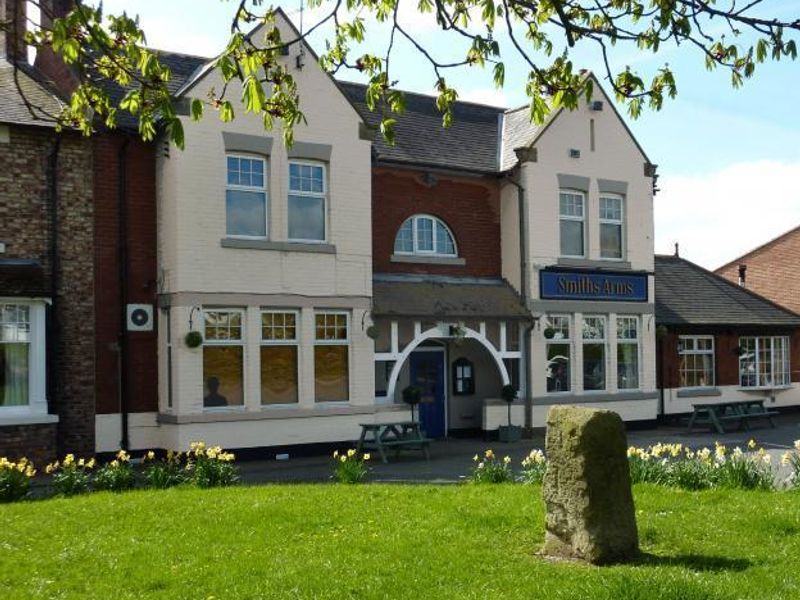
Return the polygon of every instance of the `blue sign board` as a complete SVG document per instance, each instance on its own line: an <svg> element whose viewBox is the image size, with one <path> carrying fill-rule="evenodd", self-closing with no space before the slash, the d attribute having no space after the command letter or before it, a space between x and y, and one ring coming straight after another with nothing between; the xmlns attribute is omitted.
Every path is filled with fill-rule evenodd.
<svg viewBox="0 0 800 600"><path fill-rule="evenodd" d="M648 302L648 278L646 274L630 274L591 272L548 270L542 270L540 274L540 298L545 299L621 301L638 302Z"/></svg>

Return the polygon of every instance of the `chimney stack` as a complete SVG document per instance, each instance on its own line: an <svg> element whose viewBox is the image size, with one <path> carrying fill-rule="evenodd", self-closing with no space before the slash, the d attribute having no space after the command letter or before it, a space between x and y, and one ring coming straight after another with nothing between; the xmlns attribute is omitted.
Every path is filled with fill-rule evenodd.
<svg viewBox="0 0 800 600"><path fill-rule="evenodd" d="M54 83L57 89L67 96L71 95L79 85L79 79L74 69L66 64L48 46L37 49L34 65L37 70ZM39 5L41 10L40 23L43 28L51 28L54 19L65 17L72 9L74 5L74 0L40 0Z"/></svg>
<svg viewBox="0 0 800 600"><path fill-rule="evenodd" d="M740 264L738 268L739 277L738 282L741 287L746 287L746 278L747 264Z"/></svg>
<svg viewBox="0 0 800 600"><path fill-rule="evenodd" d="M27 22L26 15L26 0L0 0L0 60L5 60L9 62L27 62L27 47L24 40Z"/></svg>

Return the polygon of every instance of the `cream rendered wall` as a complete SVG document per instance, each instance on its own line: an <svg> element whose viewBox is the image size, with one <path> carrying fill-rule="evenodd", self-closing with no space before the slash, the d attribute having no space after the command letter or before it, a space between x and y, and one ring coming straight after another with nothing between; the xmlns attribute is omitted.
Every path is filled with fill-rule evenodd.
<svg viewBox="0 0 800 600"><path fill-rule="evenodd" d="M800 384L794 383L790 387L772 390L745 390L737 386L718 386L713 388L721 394L715 397L700 393L696 396L682 395L690 393L690 390L683 390L676 388L667 388L663 390L664 396L664 414L692 413L694 404L716 404L716 403L763 399L766 408L774 408L796 406L800 401ZM682 396L677 396L680 391Z"/></svg>
<svg viewBox="0 0 800 600"><path fill-rule="evenodd" d="M519 212L518 189L513 183L503 182L501 186L500 200L501 212L501 246L502 276L514 287L517 292L521 292L520 253L520 217Z"/></svg>

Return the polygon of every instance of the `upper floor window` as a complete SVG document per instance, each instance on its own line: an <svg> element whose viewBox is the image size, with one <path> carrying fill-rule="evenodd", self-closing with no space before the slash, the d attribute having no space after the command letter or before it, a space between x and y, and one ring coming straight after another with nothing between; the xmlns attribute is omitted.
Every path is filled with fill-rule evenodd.
<svg viewBox="0 0 800 600"><path fill-rule="evenodd" d="M715 384L714 374L715 370L714 359L714 336L680 336L678 344L679 364L679 384L681 388L692 387L709 387Z"/></svg>
<svg viewBox="0 0 800 600"><path fill-rule="evenodd" d="M258 157L234 155L227 155L226 211L226 232L228 236L252 238L267 238L267 197L266 176L266 161Z"/></svg>
<svg viewBox="0 0 800 600"><path fill-rule="evenodd" d="M623 233L624 211L623 199L619 196L611 196L605 195L600 197L600 252L601 258L612 259L623 259Z"/></svg>
<svg viewBox="0 0 800 600"><path fill-rule="evenodd" d="M448 256L456 256L456 248L453 236L447 226L440 220L434 217L426 215L416 215L407 219L401 226L395 239L394 251L398 254L424 254Z"/></svg>
<svg viewBox="0 0 800 600"><path fill-rule="evenodd" d="M567 257L585 257L585 198L583 192L573 191L560 191L560 255Z"/></svg>
<svg viewBox="0 0 800 600"><path fill-rule="evenodd" d="M289 166L288 227L288 237L290 241L313 242L321 242L326 240L326 170L324 164L305 161L290 161Z"/></svg>
<svg viewBox="0 0 800 600"><path fill-rule="evenodd" d="M739 368L740 386L745 387L762 387L785 386L790 385L790 366L789 337L740 337L739 354Z"/></svg>

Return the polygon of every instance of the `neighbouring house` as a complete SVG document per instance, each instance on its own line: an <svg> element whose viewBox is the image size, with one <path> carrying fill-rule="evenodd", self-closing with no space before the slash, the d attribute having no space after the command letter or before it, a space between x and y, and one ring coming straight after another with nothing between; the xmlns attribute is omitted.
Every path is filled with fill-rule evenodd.
<svg viewBox="0 0 800 600"><path fill-rule="evenodd" d="M800 259L800 227L796 227L718 268L715 272L725 278L748 288L796 313L800 313Z"/></svg>
<svg viewBox="0 0 800 600"><path fill-rule="evenodd" d="M56 132L51 116L59 112L62 99L27 62L26 49L21 36L25 23L24 5L0 0L0 19L11 24L6 32L0 30L0 456L27 456L39 464L66 452L89 454L95 450L94 437L95 394L94 377L95 353L95 321L92 291L94 284L94 210L92 177L93 161L91 143L73 131Z"/></svg>
<svg viewBox="0 0 800 600"><path fill-rule="evenodd" d="M800 316L745 288L680 257L658 255L656 259L656 321L659 327L657 368L661 398L660 414L669 415L692 412L692 404L761 399L771 408L800 405Z"/></svg>

